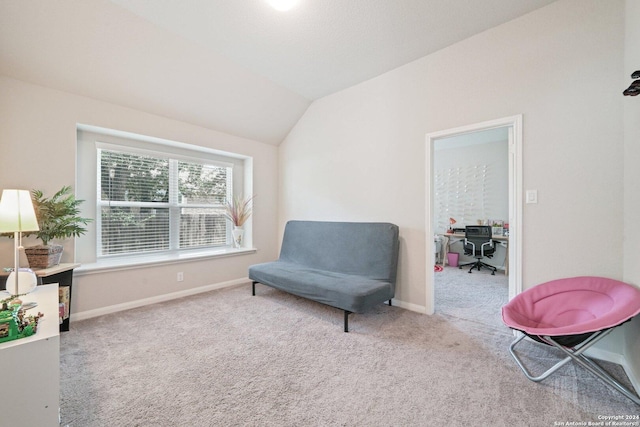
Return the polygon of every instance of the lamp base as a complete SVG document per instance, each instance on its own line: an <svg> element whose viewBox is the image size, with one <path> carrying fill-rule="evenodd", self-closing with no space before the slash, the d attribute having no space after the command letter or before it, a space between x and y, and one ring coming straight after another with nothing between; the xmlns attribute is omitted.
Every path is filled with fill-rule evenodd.
<svg viewBox="0 0 640 427"><path fill-rule="evenodd" d="M16 275L14 270L9 275L6 284L6 291L13 295L19 295L26 294L32 292L36 288L37 284L37 277L35 273L30 269L26 268L19 268L18 273L18 288L16 294L16 289L15 285Z"/></svg>

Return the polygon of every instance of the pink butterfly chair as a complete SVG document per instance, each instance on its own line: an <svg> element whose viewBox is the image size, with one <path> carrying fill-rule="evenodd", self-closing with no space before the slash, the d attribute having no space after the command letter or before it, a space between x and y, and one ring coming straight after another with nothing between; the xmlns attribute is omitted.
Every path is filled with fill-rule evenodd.
<svg viewBox="0 0 640 427"><path fill-rule="evenodd" d="M628 321L640 312L640 289L620 281L599 277L575 277L556 280L538 285L519 294L503 307L502 312L503 321L508 326L523 333L510 346L509 351L527 378L536 382L543 380L570 361L574 361L640 406L640 398L616 380L593 361L582 353L610 333L614 328ZM513 348L527 336L537 341L560 349L567 356L541 375L534 377L525 367Z"/></svg>

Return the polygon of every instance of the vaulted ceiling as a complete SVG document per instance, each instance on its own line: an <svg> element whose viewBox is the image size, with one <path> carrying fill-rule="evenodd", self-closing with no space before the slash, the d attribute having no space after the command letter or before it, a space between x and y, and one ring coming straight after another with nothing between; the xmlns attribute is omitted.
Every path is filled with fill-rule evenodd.
<svg viewBox="0 0 640 427"><path fill-rule="evenodd" d="M300 0L289 12L280 12L270 7L265 0L3 0L0 4L0 74L25 81L137 109L275 145L280 143L314 100L377 76L490 28L549 4L556 0Z"/></svg>

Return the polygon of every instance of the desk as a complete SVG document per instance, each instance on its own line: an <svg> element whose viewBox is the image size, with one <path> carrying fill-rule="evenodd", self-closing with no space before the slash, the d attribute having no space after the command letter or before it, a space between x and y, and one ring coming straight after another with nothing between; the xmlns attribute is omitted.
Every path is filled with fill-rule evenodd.
<svg viewBox="0 0 640 427"><path fill-rule="evenodd" d="M447 262L447 254L448 254L450 245L455 242L465 240L465 234L461 233L456 233L450 234L438 234L442 239L442 252L443 250L442 264L443 268ZM505 275L508 275L509 263L509 237L500 235L501 236L492 236L492 240L496 242L503 242L506 244L505 269Z"/></svg>

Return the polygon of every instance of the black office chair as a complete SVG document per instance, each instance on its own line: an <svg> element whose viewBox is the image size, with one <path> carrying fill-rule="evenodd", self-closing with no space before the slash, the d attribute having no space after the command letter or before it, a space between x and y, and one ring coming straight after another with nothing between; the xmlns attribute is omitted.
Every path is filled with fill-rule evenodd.
<svg viewBox="0 0 640 427"><path fill-rule="evenodd" d="M492 237L492 228L489 226L467 226L465 229L464 254L470 256L474 256L476 261L468 263L460 264L459 268L471 265L469 272L470 274L475 267L479 271L484 268L492 271L492 275L495 275L497 268L481 261L482 258L492 258L493 255L496 249Z"/></svg>

